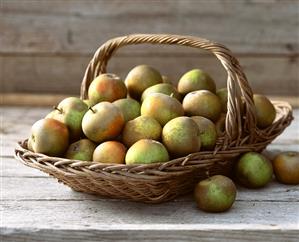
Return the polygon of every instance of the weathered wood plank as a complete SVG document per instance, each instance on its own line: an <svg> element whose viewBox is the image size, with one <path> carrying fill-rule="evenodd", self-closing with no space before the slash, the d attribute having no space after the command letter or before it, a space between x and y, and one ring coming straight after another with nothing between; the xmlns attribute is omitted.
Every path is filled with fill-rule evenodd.
<svg viewBox="0 0 299 242"><path fill-rule="evenodd" d="M229 13L233 13L233 10L251 5L251 8L258 8L259 4L263 8L266 3L266 6L277 4L281 4L281 0L273 0L269 1L253 0L246 1L242 0L238 2L230 1L224 2L220 0L214 0L210 3L201 0L201 5L202 9L196 9L195 6L199 5L197 0L184 0L184 3L180 0L152 0L152 4L145 0L127 0L125 4L120 0L109 0L109 3L105 0L78 0L74 2L57 0L48 1L46 0L26 0L20 1L2 0L2 11L12 13L32 13L40 15L45 15L82 16L105 16L109 15L118 16L122 14L158 15L164 15L169 14L168 8L172 10L177 9L190 14L196 14L200 11L208 10L220 12L222 9L222 14ZM294 3L294 0L282 0L286 4ZM226 6L230 6L235 7L232 9L225 9ZM147 11L149 6L151 7L151 12ZM212 17L216 17L213 14Z"/></svg>
<svg viewBox="0 0 299 242"><path fill-rule="evenodd" d="M34 93L36 94L24 93L0 93L0 97L2 101L1 105L8 106L22 106L43 107L51 107L55 105L65 98L70 96L70 95L48 94L40 94ZM299 102L298 100L298 105L296 104L297 100L297 97L290 97L280 96L282 97L277 97L281 100L285 99L299 107ZM72 95L75 96L77 95Z"/></svg>
<svg viewBox="0 0 299 242"><path fill-rule="evenodd" d="M255 227L271 225L278 230L280 227L298 229L298 202L261 202L237 201L228 213L217 214L217 219L210 214L199 211L193 201L183 201L174 205L174 202L152 205L138 203L113 200L109 202L100 200L94 201L56 201L45 201L37 200L35 201L9 201L1 202L3 215L5 219L2 224L2 228L45 228L49 228L57 230L63 229L90 230L88 229L107 230L120 229L124 228L128 225L132 224L141 229L150 229L152 224L162 227L173 224L185 224L187 230L189 225L196 224L199 228L203 225L218 225L222 224L227 226L231 225L231 230L235 225L244 226L248 225L252 228Z"/></svg>
<svg viewBox="0 0 299 242"><path fill-rule="evenodd" d="M32 121L35 121L43 117L47 114L52 110L52 107L34 107L26 106L28 107L8 106L0 106L0 112L3 116L3 124L2 129L6 130L6 127L15 127L18 125L25 125L32 124ZM3 133L8 133L10 132L6 131Z"/></svg>
<svg viewBox="0 0 299 242"><path fill-rule="evenodd" d="M60 1L45 1L41 3L34 1L2 1L0 28L5 34L0 37L0 53L91 53L103 42L112 37L137 32L146 32L159 33L163 32L176 33L200 36L223 43L237 53L290 54L298 54L298 38L296 30L298 25L298 2L289 0L285 1L197 1L157 1L151 2L144 0L138 2L133 0L124 2L120 1L94 1L86 3L82 0L75 3ZM138 47L134 50L144 52L143 48Z"/></svg>
<svg viewBox="0 0 299 242"><path fill-rule="evenodd" d="M13 178L22 177L29 177L40 178L40 177L47 178L51 178L47 174L38 170L24 165L20 162L18 162L15 158L11 157L1 157L0 160L0 164L1 170L0 177L15 177Z"/></svg>
<svg viewBox="0 0 299 242"><path fill-rule="evenodd" d="M66 230L38 229L34 228L18 229L6 228L0 229L1 238L5 241L18 242L28 241L37 242L41 241L58 242L62 240L68 242L82 241L82 239L87 242L98 241L114 242L117 241L127 242L132 241L142 241L147 242L151 241L162 242L166 241L179 242L185 241L192 242L199 241L203 242L222 241L226 242L249 241L264 241L279 242L284 241L293 242L297 241L299 233L297 229L283 229L279 226L263 226L259 225L252 229L250 225L243 226L237 225L222 226L224 225L210 226L194 224L193 226L187 225L159 225L151 226L151 229L144 229L145 225L136 225L122 226L124 229L95 230L91 229L77 230L72 229Z"/></svg>
<svg viewBox="0 0 299 242"><path fill-rule="evenodd" d="M0 75L0 80L2 84L2 92L20 92L37 93L74 94L78 95L80 90L80 84L86 67L91 57L73 56L69 57L65 56L0 56L0 61L2 61L2 72ZM291 58L285 57L248 57L244 56L239 58L242 65L254 92L270 95L291 95L298 96L299 92L299 82L298 77L299 61L298 57ZM216 58L212 56L203 56L199 54L195 56L177 56L173 55L161 56L124 56L118 55L112 58L108 66L108 71L116 73L124 79L129 71L135 66L139 64L148 64L153 66L160 70L162 74L169 76L173 83L177 83L182 74L193 68L201 68L208 72L215 80L219 88L226 86L227 75L224 69Z"/></svg>

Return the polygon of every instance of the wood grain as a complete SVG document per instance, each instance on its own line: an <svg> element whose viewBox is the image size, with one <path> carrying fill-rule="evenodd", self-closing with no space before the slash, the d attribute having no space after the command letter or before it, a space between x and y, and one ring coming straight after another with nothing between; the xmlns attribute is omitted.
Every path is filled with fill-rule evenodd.
<svg viewBox="0 0 299 242"><path fill-rule="evenodd" d="M1 105L6 106L20 106L24 107L28 106L37 107L52 107L57 104L62 100L70 96L70 95L49 94L43 94L23 93L0 93L0 97L2 98L2 102ZM73 95L71 96L75 96L79 97L78 95ZM293 100L296 102L297 98ZM298 101L298 105L299 107L299 103Z"/></svg>
<svg viewBox="0 0 299 242"><path fill-rule="evenodd" d="M173 33L200 36L222 43L231 49L240 59L242 65L255 92L278 95L299 95L299 66L298 62L299 50L299 39L296 30L299 23L299 2L290 0L252 1L221 1L169 0L163 1L129 0L125 3L120 0L106 1L84 0L78 0L74 2L57 0L51 1L38 1L34 0L16 1L2 0L0 11L0 27L2 35L0 37L0 79L2 87L0 92L73 94L78 94L80 82L83 76L85 68L94 51L107 40L114 37L138 32L167 33ZM219 86L225 85L226 74L215 60L205 52L198 55L191 48L158 46L140 45L127 47L117 52L118 56L111 61L110 70L118 74L124 78L130 69L137 64L146 63L154 65L165 74L169 75L175 83L184 72L194 67L204 68L214 76Z"/></svg>
<svg viewBox="0 0 299 242"><path fill-rule="evenodd" d="M98 241L112 242L119 241L123 242L140 241L148 242L153 241L162 242L167 241L180 242L184 241L193 242L199 241L204 242L220 241L229 242L234 242L243 241L247 242L256 241L264 241L279 242L284 241L293 242L297 241L298 235L298 230L294 229L283 228L274 225L265 226L258 224L253 227L249 225L242 226L238 224L225 226L221 225L210 225L206 226L201 224L187 225L162 225L158 224L155 226L150 226L150 228L144 228L147 226L133 225L121 226L123 229L116 228L107 230L95 229L63 229L59 230L55 229L44 229L30 228L22 229L6 228L0 229L0 236L4 241L13 242L21 242L25 241L40 242L38 241L60 242L63 238L63 241L70 242L82 241L83 238L85 242Z"/></svg>
<svg viewBox="0 0 299 242"><path fill-rule="evenodd" d="M286 227L298 229L298 202L279 202L271 201L267 202L245 201L237 201L229 212L213 215L203 212L197 209L196 205L193 201L168 202L162 204L152 205L115 200L101 200L93 201L89 200L81 201L63 201L62 198L58 201L54 200L46 201L41 200L25 201L5 201L1 202L3 215L6 218L2 226L7 227L20 228L33 227L37 229L42 228L52 228L57 230L64 229L91 229L104 230L116 228L122 231L122 225L132 224L144 228L150 229L151 225L186 224L197 224L199 228L203 224L215 224L231 225L231 228L237 224L242 225L250 224L255 225L270 225L278 227Z"/></svg>
<svg viewBox="0 0 299 242"><path fill-rule="evenodd" d="M77 1L73 3L66 1L43 1L39 3L35 1L14 1L4 0L1 7L0 28L5 34L0 37L0 53L93 53L99 44L113 37L141 32L164 33L175 33L199 36L223 43L237 53L281 54L288 55L298 54L298 36L296 31L298 24L298 2L289 0L283 1L201 1L188 0L184 1L150 1L142 0L136 1L132 0L124 2L120 0L116 1ZM133 51L152 52L141 47L136 47Z"/></svg>
<svg viewBox="0 0 299 242"><path fill-rule="evenodd" d="M0 62L2 62L2 71L0 74L0 80L3 88L1 92L30 93L45 94L45 93L78 95L80 90L80 85L86 66L91 58L78 56L79 57L53 56L49 57L25 56L0 56ZM299 58L277 57L241 57L239 60L247 76L252 88L255 93L263 93L269 95L299 95L299 82L298 78L299 62ZM194 56L177 56L173 55L161 56L143 56L139 57L118 55L112 58L108 65L108 71L115 73L124 79L129 71L135 66L141 64L148 64L154 66L163 74L168 76L175 84L183 74L189 70L195 68L200 68L206 71L214 78L218 88L226 86L226 81L227 75L224 69L214 56L203 56L199 54Z"/></svg>

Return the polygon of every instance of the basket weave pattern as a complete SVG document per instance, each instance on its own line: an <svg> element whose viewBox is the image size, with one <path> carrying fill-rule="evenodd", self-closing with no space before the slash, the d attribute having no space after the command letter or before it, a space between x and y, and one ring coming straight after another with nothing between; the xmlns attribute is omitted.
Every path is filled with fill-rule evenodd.
<svg viewBox="0 0 299 242"><path fill-rule="evenodd" d="M106 67L110 58L118 48L128 45L133 45L146 43L176 45L187 46L212 52L221 63L227 72L228 104L228 109L225 124L225 133L218 139L214 151L203 151L191 154L185 157L178 158L162 164L137 165L103 164L94 162L80 161L48 156L32 152L27 149L27 140L19 142L15 150L15 157L26 165L43 171L55 177L60 181L77 191L117 198L122 198L151 203L158 203L172 199L181 194L190 192L197 181L213 174L230 174L235 160L240 154L250 151L261 151L279 135L291 122L293 118L291 105L284 102L273 102L277 113L276 118L271 126L262 130L257 128L253 98L253 93L238 61L227 48L220 44L196 37L188 36L153 34L138 34L115 38L108 41L97 50L87 67L81 86L81 99L86 98L88 88L92 80L101 73L106 73ZM242 100L245 104L243 116L241 116Z"/></svg>

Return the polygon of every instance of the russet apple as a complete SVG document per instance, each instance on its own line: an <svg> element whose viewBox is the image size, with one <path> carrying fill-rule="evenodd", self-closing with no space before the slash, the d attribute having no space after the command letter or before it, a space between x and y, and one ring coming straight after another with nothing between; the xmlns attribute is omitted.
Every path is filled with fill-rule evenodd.
<svg viewBox="0 0 299 242"><path fill-rule="evenodd" d="M59 156L63 155L67 148L69 143L69 133L68 129L66 125L54 119L49 118L45 118L37 121L33 125L31 129L31 135L28 142L30 143L29 148L36 153L40 153L51 156Z"/></svg>
<svg viewBox="0 0 299 242"><path fill-rule="evenodd" d="M73 141L79 140L83 135L82 129L81 126L82 119L84 115L87 111L88 107L85 102L80 99L81 98L73 97L68 97L63 100L59 103L57 107L54 107L54 110L45 117L48 118L52 118L57 120L63 123L68 127L70 134L70 140Z"/></svg>
<svg viewBox="0 0 299 242"><path fill-rule="evenodd" d="M87 138L97 143L99 143L111 139L116 138L121 132L125 122L122 112L114 105L108 102L100 102L94 106L89 109L84 116L82 120L82 127L83 131Z"/></svg>

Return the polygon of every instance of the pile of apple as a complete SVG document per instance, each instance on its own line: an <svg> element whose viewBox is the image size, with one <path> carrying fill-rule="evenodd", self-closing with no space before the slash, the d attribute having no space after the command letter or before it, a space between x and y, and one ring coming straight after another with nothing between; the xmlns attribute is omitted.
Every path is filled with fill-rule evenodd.
<svg viewBox="0 0 299 242"><path fill-rule="evenodd" d="M228 92L226 88L217 89L214 80L205 72L199 69L190 70L180 78L176 87L170 83L167 77L163 76L155 69L146 65L140 65L132 69L128 74L124 82L115 74L101 74L93 80L88 89L88 99L82 100L76 97L69 97L61 101L45 118L38 121L32 126L32 131L28 141L28 149L51 156L62 157L75 160L91 161L104 163L131 164L145 164L166 162L175 157L180 157L203 150L213 150L218 137L224 134ZM207 211L222 211L228 209L232 204L235 198L236 189L233 183L229 178L221 176L215 176L198 184L195 190L197 200L200 207ZM262 187L272 179L272 164L260 154L251 152L241 157L236 167L236 178L243 184L250 187ZM275 118L277 112L271 102L264 95L253 95L258 127L262 129L271 125ZM210 189L210 185L219 186L218 193L211 196L220 196L224 201L220 205L227 204L219 208L206 208L207 204L214 204L206 199L215 191ZM274 167L278 174L285 169L289 172L293 172L288 165L280 165L289 159L284 157ZM298 162L292 182L298 183Z"/></svg>

